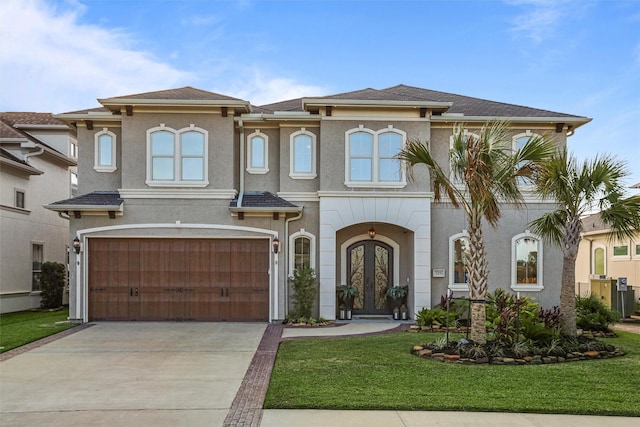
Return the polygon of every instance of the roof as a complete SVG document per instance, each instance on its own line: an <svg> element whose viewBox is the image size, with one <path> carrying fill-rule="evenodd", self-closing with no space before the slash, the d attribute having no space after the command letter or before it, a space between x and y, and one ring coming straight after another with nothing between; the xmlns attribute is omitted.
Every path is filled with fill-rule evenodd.
<svg viewBox="0 0 640 427"><path fill-rule="evenodd" d="M608 230L610 227L604 224L601 218L599 213L595 213L585 217L582 220L583 229L582 232L585 233Z"/></svg>
<svg viewBox="0 0 640 427"><path fill-rule="evenodd" d="M88 207L92 206L97 207L119 206L123 203L123 199L120 196L119 192L115 191L96 191L94 192L82 195L76 197L55 202L49 205L49 207L84 207L82 206Z"/></svg>
<svg viewBox="0 0 640 427"><path fill-rule="evenodd" d="M215 101L224 100L243 101L241 99L203 90L188 86L185 87L158 91L148 92L136 94L107 98L109 100L131 99L146 100L217 100Z"/></svg>
<svg viewBox="0 0 640 427"><path fill-rule="evenodd" d="M15 156L8 151L2 148L0 148L0 157L19 163L25 166L32 167L27 162Z"/></svg>
<svg viewBox="0 0 640 427"><path fill-rule="evenodd" d="M230 202L230 207L233 210L252 210L275 211L300 211L301 208L280 197L276 196L269 192L247 192L243 193L242 204L240 208L237 207L238 201L238 196Z"/></svg>
<svg viewBox="0 0 640 427"><path fill-rule="evenodd" d="M455 113L467 116L492 117L532 117L543 118L547 117L560 118L578 118L590 121L585 117L524 106L493 101L404 85L395 86L380 90L369 88L319 97L309 98L299 98L260 106L259 108L273 112L278 111L303 111L303 101L310 99L316 102L325 100L329 105L332 100L372 101L387 102L411 103L420 104L429 103L445 105L446 113Z"/></svg>
<svg viewBox="0 0 640 427"><path fill-rule="evenodd" d="M27 139L27 136L22 132L16 129L12 126L8 124L3 121L0 121L0 138L5 139L23 139L21 140Z"/></svg>
<svg viewBox="0 0 640 427"><path fill-rule="evenodd" d="M5 123L11 126L22 125L39 125L66 126L63 122L53 117L52 113L23 112L2 112L0 115L0 120Z"/></svg>

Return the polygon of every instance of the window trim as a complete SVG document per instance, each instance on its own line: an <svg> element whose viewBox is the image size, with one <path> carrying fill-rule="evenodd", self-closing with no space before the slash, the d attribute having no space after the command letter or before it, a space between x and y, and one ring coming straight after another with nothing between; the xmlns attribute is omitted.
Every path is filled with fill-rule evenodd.
<svg viewBox="0 0 640 427"><path fill-rule="evenodd" d="M189 187L200 188L208 186L209 182L208 178L209 174L208 167L209 148L208 131L193 124L177 130L163 124L159 126L151 128L146 131L146 141L147 145L146 156L146 177L145 184L151 187ZM180 138L181 134L193 131L198 132L203 134L204 143L203 162L203 180L181 180L181 161ZM157 131L165 131L174 134L174 153L173 157L174 161L174 180L153 180L151 136Z"/></svg>
<svg viewBox="0 0 640 427"><path fill-rule="evenodd" d="M632 245L632 250L633 248L632 254L632 258L635 259L640 259L640 253L636 253L636 248L639 247L640 247L640 241L634 241Z"/></svg>
<svg viewBox="0 0 640 427"><path fill-rule="evenodd" d="M290 165L289 176L293 179L313 179L317 177L316 161L317 151L317 136L303 127L290 135ZM295 138L302 135L305 135L311 137L311 172L295 172Z"/></svg>
<svg viewBox="0 0 640 427"><path fill-rule="evenodd" d="M467 230L464 230L460 233L458 233L449 237L449 280L448 287L451 291L458 292L462 291L467 292L469 291L469 286L468 282L466 283L454 282L454 278L455 260L454 262L455 241L464 238L469 239L469 235Z"/></svg>
<svg viewBox="0 0 640 427"><path fill-rule="evenodd" d="M113 172L117 170L116 152L116 142L117 138L115 133L110 131L105 127L94 135L94 170L97 172L103 172L108 173ZM107 135L111 137L111 159L112 161L110 165L100 165L100 155L101 149L100 136Z"/></svg>
<svg viewBox="0 0 640 427"><path fill-rule="evenodd" d="M540 236L532 233L528 230L523 233L513 236L511 250L511 289L515 291L526 291L536 292L544 289L543 281L543 242ZM536 239L538 244L537 267L537 283L533 284L517 284L517 271L516 248L516 242L524 238Z"/></svg>
<svg viewBox="0 0 640 427"><path fill-rule="evenodd" d="M407 133L390 125L385 128L375 131L365 127L361 124L356 128L350 129L345 132L345 180L344 185L351 188L403 188L407 186L406 169L404 162L400 161L400 181L379 181L379 163L380 159L379 152L379 135L386 133L395 133L400 135L402 139L402 147L406 144ZM370 181L352 181L350 174L350 135L361 132L371 134L373 138L372 165L372 177Z"/></svg>
<svg viewBox="0 0 640 427"><path fill-rule="evenodd" d="M518 139L527 137L528 139L541 137L542 136L528 129L524 130L526 131L515 135L512 138L512 152L514 152L518 149L517 144ZM530 183L519 183L518 186L522 189L526 191L530 191L534 190L535 186L533 183L529 182ZM522 177L517 177L520 178Z"/></svg>
<svg viewBox="0 0 640 427"><path fill-rule="evenodd" d="M627 261L631 259L631 255L630 246L628 242L626 243L612 244L612 248L611 259L613 261ZM627 254L625 255L615 255L615 248L618 247L626 247L627 249Z"/></svg>
<svg viewBox="0 0 640 427"><path fill-rule="evenodd" d="M16 208L26 210L26 192L24 189L18 188L14 188L14 205ZM19 194L23 195L22 196L22 206L20 206L18 202L19 200Z"/></svg>
<svg viewBox="0 0 640 427"><path fill-rule="evenodd" d="M44 242L38 241L32 241L31 244L31 293L37 292L41 292L41 286L37 289L34 288L35 276L37 274L42 274L42 266L45 261L44 246ZM41 255L42 259L40 261L40 269L33 268L36 261L35 256L36 251L35 250L36 245L41 248Z"/></svg>
<svg viewBox="0 0 640 427"><path fill-rule="evenodd" d="M289 251L288 258L289 256L288 271L288 275L293 276L295 261L295 239L302 237L310 239L310 266L315 272L316 246L316 238L314 234L308 232L303 228L297 232L293 233L289 236Z"/></svg>
<svg viewBox="0 0 640 427"><path fill-rule="evenodd" d="M607 267L607 246L600 242L595 242L591 249L591 274L601 276L595 272L596 268L596 262L595 253L596 249L603 249L604 253L603 258L604 256L604 271L603 275L606 276L608 268Z"/></svg>
<svg viewBox="0 0 640 427"><path fill-rule="evenodd" d="M260 129L256 129L255 131L247 136L247 160L246 171L251 174L267 174L269 171L269 139L267 135L260 131ZM252 166L253 144L253 139L257 137L261 137L264 141L264 167L256 167Z"/></svg>

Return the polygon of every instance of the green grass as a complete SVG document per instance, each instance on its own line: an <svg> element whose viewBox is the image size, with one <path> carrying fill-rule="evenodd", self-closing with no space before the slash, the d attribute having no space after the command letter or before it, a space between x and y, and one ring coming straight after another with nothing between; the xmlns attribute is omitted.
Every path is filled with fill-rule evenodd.
<svg viewBox="0 0 640 427"><path fill-rule="evenodd" d="M4 352L21 346L68 329L78 325L74 324L66 323L68 312L68 308L56 311L27 311L4 314L0 315L0 352ZM60 324L55 324L58 322L65 322Z"/></svg>
<svg viewBox="0 0 640 427"><path fill-rule="evenodd" d="M640 335L620 332L618 338L606 340L626 351L626 356L611 359L528 366L456 365L419 358L410 354L412 346L437 338L436 334L395 333L376 336L327 339L305 339L282 342L279 349L264 406L269 409L286 408L401 410L452 410L640 416L637 393L640 382Z"/></svg>

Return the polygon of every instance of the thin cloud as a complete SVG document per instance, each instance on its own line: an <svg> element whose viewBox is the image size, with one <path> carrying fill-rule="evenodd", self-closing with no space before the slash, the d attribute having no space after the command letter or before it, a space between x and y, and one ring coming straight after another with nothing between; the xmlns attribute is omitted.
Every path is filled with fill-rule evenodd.
<svg viewBox="0 0 640 427"><path fill-rule="evenodd" d="M518 15L513 19L511 28L514 33L530 39L537 44L555 36L557 28L562 25L564 20L581 15L582 11L586 8L590 6L590 2L583 0L506 0L507 4L520 7L525 11Z"/></svg>
<svg viewBox="0 0 640 427"><path fill-rule="evenodd" d="M59 112L94 106L98 97L140 92L181 85L194 76L191 72L179 70L158 60L150 53L135 49L133 35L119 29L109 29L94 25L79 24L79 17L86 8L77 2L69 3L69 10L60 10L41 0L4 0L0 5L0 14L3 20L0 30L0 38L3 42L0 46L2 81L2 92L1 109L6 110L27 110Z"/></svg>

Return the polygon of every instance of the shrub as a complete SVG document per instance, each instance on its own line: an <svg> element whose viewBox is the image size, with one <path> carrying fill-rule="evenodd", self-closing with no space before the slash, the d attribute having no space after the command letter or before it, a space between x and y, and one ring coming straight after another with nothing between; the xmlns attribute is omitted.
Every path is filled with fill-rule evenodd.
<svg viewBox="0 0 640 427"><path fill-rule="evenodd" d="M437 307L431 309L423 308L416 316L416 322L418 326L433 326L431 325L450 326L455 324L455 312L450 311L447 315L447 311Z"/></svg>
<svg viewBox="0 0 640 427"><path fill-rule="evenodd" d="M608 331L610 324L618 322L621 316L617 311L607 308L598 296L594 294L591 294L587 297L576 296L576 321L577 327L584 330L597 331Z"/></svg>
<svg viewBox="0 0 640 427"><path fill-rule="evenodd" d="M62 302L66 273L66 269L63 264L54 262L46 262L42 264L41 281L41 301L40 305L42 309L54 309L62 306Z"/></svg>
<svg viewBox="0 0 640 427"><path fill-rule="evenodd" d="M294 270L294 273L290 280L293 292L294 308L292 317L311 318L313 305L315 301L317 293L317 282L315 273L313 269L309 267L302 267L302 268Z"/></svg>

